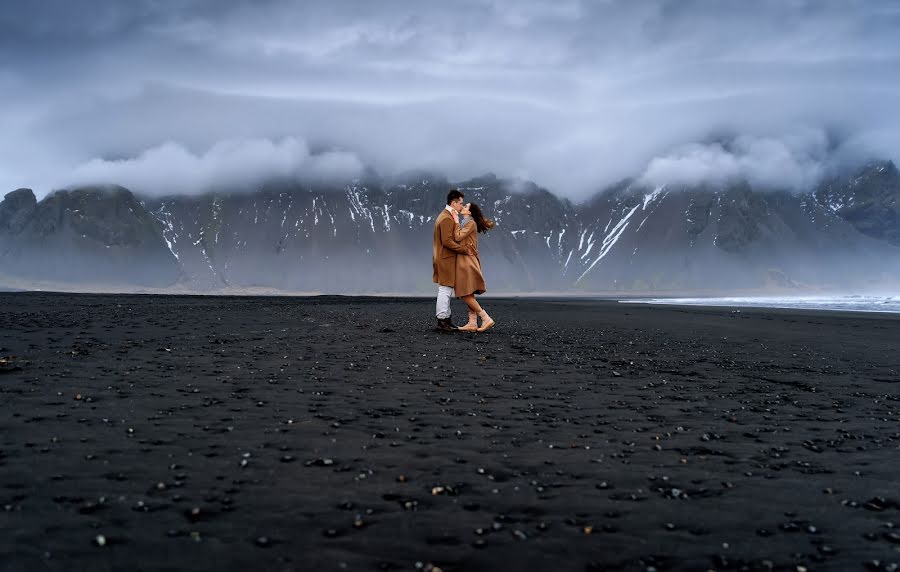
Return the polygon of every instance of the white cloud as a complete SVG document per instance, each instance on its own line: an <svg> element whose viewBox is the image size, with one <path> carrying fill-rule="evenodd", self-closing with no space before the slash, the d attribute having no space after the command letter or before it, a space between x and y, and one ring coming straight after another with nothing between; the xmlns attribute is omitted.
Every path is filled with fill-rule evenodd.
<svg viewBox="0 0 900 572"><path fill-rule="evenodd" d="M258 139L226 140L216 144L202 154L195 154L179 144L171 142L149 149L134 158L119 160L94 159L78 166L61 182L64 186L115 183L144 194L163 195L201 192L218 189L244 190L271 178L318 179L348 178L359 174L364 166L355 155L345 152L327 152L312 155L305 141L290 137L277 141Z"/></svg>
<svg viewBox="0 0 900 572"><path fill-rule="evenodd" d="M756 187L767 189L801 191L810 189L830 169L833 158L828 149L828 141L824 132L813 131L776 138L740 136L724 143L690 144L682 146L668 154L652 159L640 178L641 182L653 186L666 184L679 185L695 185L701 183L721 184L737 180L747 181Z"/></svg>

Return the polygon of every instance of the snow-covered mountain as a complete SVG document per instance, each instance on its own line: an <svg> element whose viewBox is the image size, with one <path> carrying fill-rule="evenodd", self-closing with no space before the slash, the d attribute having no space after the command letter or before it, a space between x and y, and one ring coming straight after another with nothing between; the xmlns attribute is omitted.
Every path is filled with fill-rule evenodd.
<svg viewBox="0 0 900 572"><path fill-rule="evenodd" d="M776 288L856 288L900 283L900 175L892 162L876 162L801 194L755 190L745 183L714 186L648 188L626 180L577 205L533 184L505 181L490 175L455 184L499 224L480 240L480 251L491 292L571 291L575 292L708 290ZM228 288L262 288L289 291L362 292L431 292L431 232L451 182L432 174L414 173L392 178L371 177L346 184L302 184L295 181L275 181L249 191L160 198L137 197L122 187L84 188L54 193L38 203L27 188L10 193L0 205L0 279L125 283L206 291Z"/></svg>

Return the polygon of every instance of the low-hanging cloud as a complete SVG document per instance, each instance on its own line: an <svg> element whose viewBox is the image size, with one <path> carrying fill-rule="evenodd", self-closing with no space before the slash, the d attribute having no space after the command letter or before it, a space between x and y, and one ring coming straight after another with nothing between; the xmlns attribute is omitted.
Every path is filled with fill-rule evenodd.
<svg viewBox="0 0 900 572"><path fill-rule="evenodd" d="M727 142L696 143L685 145L666 155L652 159L640 178L641 182L652 186L669 185L725 184L736 181L746 181L760 189L802 191L810 189L834 166L837 157L830 151L826 135L822 131L778 139L747 136L739 136Z"/></svg>
<svg viewBox="0 0 900 572"><path fill-rule="evenodd" d="M171 142L150 149L133 158L117 160L94 159L77 167L65 180L74 185L82 185L116 183L146 195L186 194L214 190L245 190L270 179L345 179L359 175L364 167L357 157L350 152L332 151L312 154L306 142L289 136L279 141L264 139L227 140L220 142L204 152L195 154L179 144Z"/></svg>

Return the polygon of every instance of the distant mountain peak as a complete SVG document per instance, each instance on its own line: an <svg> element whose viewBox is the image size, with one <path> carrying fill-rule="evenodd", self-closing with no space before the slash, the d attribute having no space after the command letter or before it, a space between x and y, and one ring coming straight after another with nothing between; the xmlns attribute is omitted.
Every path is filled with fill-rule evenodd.
<svg viewBox="0 0 900 572"><path fill-rule="evenodd" d="M0 273L77 280L98 276L146 284L176 283L180 289L208 291L224 287L260 287L286 291L371 292L430 291L431 234L434 218L444 208L447 190L455 185L499 224L478 245L492 292L539 291L653 291L810 285L859 284L886 276L900 282L900 176L892 161L870 161L803 194L755 189L748 181L714 184L648 186L637 179L624 179L577 205L532 182L488 173L452 183L444 175L424 170L339 182L273 180L238 191L164 197L137 196L119 185L92 185L60 190L36 203L33 192L23 188L6 195L0 209Z"/></svg>
<svg viewBox="0 0 900 572"><path fill-rule="evenodd" d="M0 232L12 230L16 232L35 207L37 203L36 198L32 190L27 188L20 188L5 195L3 201L0 201Z"/></svg>
<svg viewBox="0 0 900 572"><path fill-rule="evenodd" d="M14 205L17 208L28 206L34 206L37 202L33 190L29 188L20 188L6 194L3 200L0 204L7 203L11 209Z"/></svg>

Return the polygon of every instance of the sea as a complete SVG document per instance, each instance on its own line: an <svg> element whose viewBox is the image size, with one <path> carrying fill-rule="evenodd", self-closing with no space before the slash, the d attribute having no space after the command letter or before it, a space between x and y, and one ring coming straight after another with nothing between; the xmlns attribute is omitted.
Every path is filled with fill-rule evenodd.
<svg viewBox="0 0 900 572"><path fill-rule="evenodd" d="M735 297L659 298L641 298L618 300L623 303L711 306L741 308L775 308L844 311L891 313L900 313L900 294L895 295L853 295L831 296L793 296L771 297L757 296Z"/></svg>

